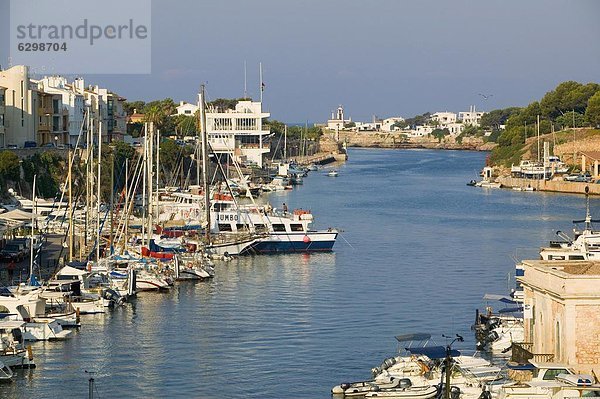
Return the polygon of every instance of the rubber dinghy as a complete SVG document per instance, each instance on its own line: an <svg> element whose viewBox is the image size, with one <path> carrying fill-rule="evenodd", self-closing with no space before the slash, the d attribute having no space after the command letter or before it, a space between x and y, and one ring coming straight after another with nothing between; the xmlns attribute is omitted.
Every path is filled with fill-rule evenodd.
<svg viewBox="0 0 600 399"><path fill-rule="evenodd" d="M332 394L340 397L363 396L368 392L377 391L384 389L389 389L399 387L401 379L391 376L383 378L359 382L343 383L332 388Z"/></svg>
<svg viewBox="0 0 600 399"><path fill-rule="evenodd" d="M369 392L365 394L365 398L375 398L398 399L431 399L438 395L438 387L429 385L425 386L412 386L411 380L407 378L402 378L399 383L399 387L383 390Z"/></svg>

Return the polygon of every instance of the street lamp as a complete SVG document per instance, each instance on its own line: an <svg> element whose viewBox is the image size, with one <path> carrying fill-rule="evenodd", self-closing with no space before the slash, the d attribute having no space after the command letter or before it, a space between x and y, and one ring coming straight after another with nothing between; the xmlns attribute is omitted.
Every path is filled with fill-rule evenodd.
<svg viewBox="0 0 600 399"><path fill-rule="evenodd" d="M54 137L55 145L55 147L58 147L58 143L57 145L58 140L58 136L56 134Z"/></svg>

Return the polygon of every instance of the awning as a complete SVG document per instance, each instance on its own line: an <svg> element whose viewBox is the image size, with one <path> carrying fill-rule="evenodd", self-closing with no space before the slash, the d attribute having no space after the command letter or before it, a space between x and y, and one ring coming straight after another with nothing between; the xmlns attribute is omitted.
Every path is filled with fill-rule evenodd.
<svg viewBox="0 0 600 399"><path fill-rule="evenodd" d="M399 335L395 337L398 342L417 341L423 341L431 339L431 335L426 333L412 333L414 334L409 334Z"/></svg>

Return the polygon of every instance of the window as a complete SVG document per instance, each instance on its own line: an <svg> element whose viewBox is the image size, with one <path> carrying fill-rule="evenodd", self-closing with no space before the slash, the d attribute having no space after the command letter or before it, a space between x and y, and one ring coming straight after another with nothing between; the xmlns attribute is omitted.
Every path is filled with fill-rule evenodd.
<svg viewBox="0 0 600 399"><path fill-rule="evenodd" d="M265 225L263 224L255 224L254 226L256 231L264 231L265 229Z"/></svg>
<svg viewBox="0 0 600 399"><path fill-rule="evenodd" d="M285 232L285 225L283 224L274 224L272 225L273 231L278 232Z"/></svg>
<svg viewBox="0 0 600 399"><path fill-rule="evenodd" d="M303 227L302 224L291 224L290 227L293 232L303 231Z"/></svg>
<svg viewBox="0 0 600 399"><path fill-rule="evenodd" d="M232 226L229 224L218 224L218 228L220 232L224 232L228 231L231 232L232 230Z"/></svg>
<svg viewBox="0 0 600 399"><path fill-rule="evenodd" d="M569 260L584 260L584 256L582 255L571 255L573 256L569 256Z"/></svg>
<svg viewBox="0 0 600 399"><path fill-rule="evenodd" d="M54 114L58 114L59 112L59 100L57 99L53 99L53 112Z"/></svg>
<svg viewBox="0 0 600 399"><path fill-rule="evenodd" d="M192 114L191 113L191 110L184 110L184 113L188 115Z"/></svg>
<svg viewBox="0 0 600 399"><path fill-rule="evenodd" d="M545 373L543 377L543 380L553 380L555 379L557 375L562 374L560 373L570 374L569 370L565 369L550 369L545 372Z"/></svg>
<svg viewBox="0 0 600 399"><path fill-rule="evenodd" d="M238 224L240 223L236 224L237 231L246 231L248 230L248 226L244 224Z"/></svg>

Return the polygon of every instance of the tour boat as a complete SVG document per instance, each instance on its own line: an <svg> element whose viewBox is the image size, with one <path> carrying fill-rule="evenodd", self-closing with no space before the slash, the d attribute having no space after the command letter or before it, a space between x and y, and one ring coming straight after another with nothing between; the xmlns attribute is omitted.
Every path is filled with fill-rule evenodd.
<svg viewBox="0 0 600 399"><path fill-rule="evenodd" d="M331 251L339 232L335 229L321 230L311 230L310 225L313 221L313 215L309 210L297 209L291 212L286 212L268 207L255 205L242 206L228 200L213 201L211 212L211 238L214 242L206 248L211 254L224 255L234 255L276 253Z"/></svg>

